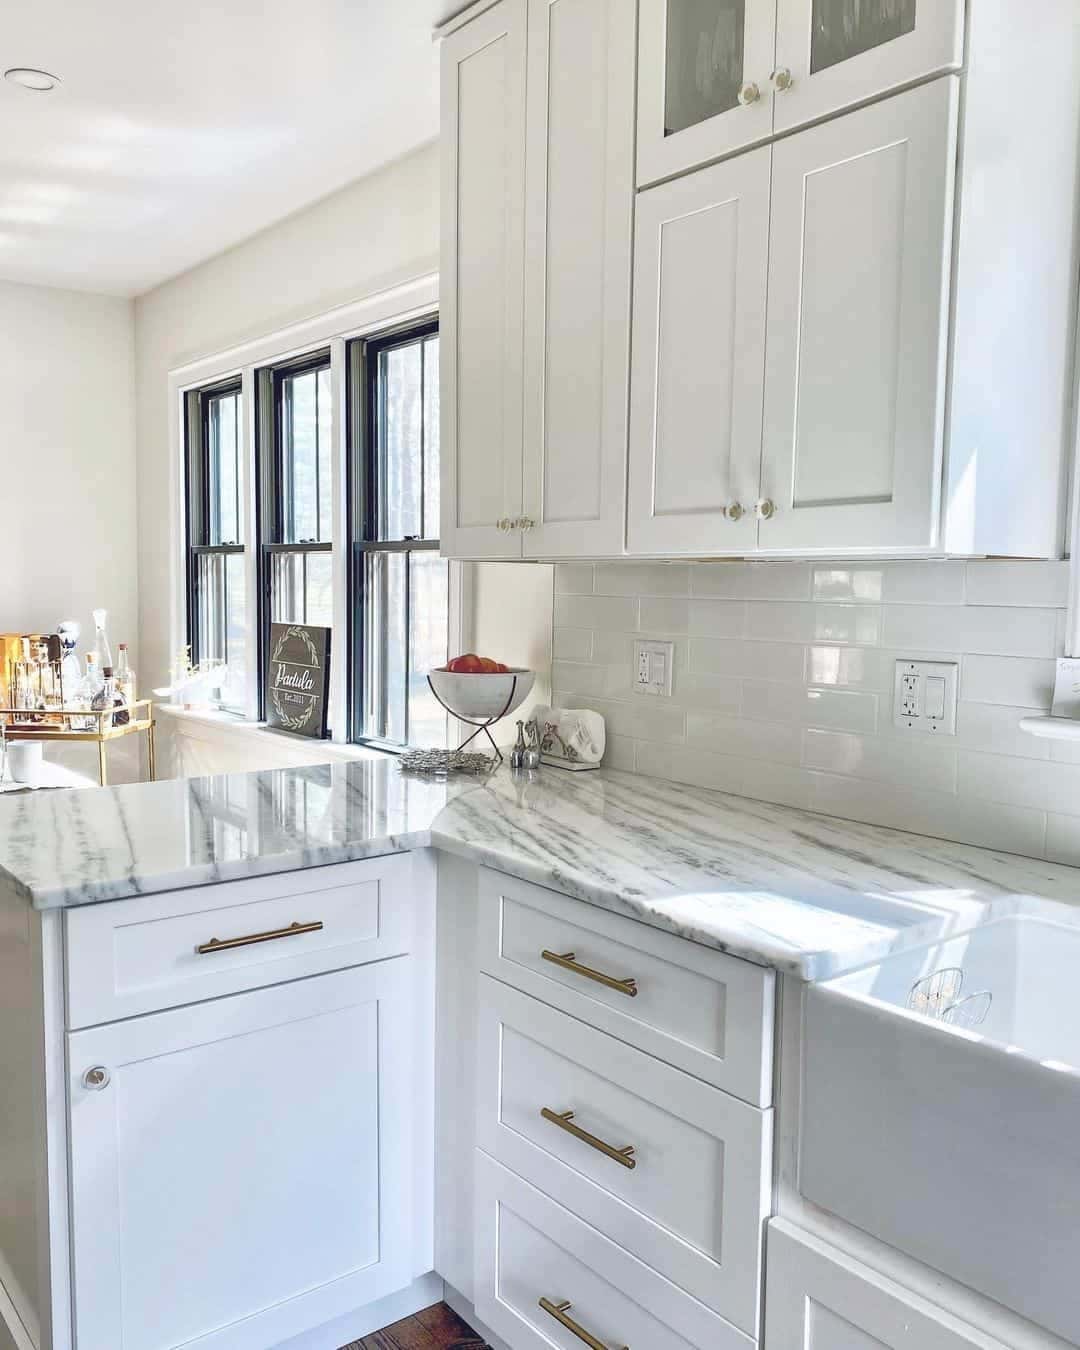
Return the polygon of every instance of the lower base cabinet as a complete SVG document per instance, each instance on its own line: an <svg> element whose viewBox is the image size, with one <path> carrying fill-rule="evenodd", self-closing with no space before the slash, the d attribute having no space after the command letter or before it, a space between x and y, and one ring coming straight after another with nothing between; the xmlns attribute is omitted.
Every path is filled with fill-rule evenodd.
<svg viewBox="0 0 1080 1350"><path fill-rule="evenodd" d="M782 1220L772 1220L767 1229L767 1285L764 1350L1001 1350L1009 1347L971 1327L824 1242Z"/></svg>
<svg viewBox="0 0 1080 1350"><path fill-rule="evenodd" d="M79 1350L160 1350L183 1345L201 1350L261 1350L403 1287L412 1279L412 1004L408 957L73 1032L68 1037L74 1302Z"/></svg>
<svg viewBox="0 0 1080 1350"><path fill-rule="evenodd" d="M550 1346L601 1346L613 1350L629 1346L651 1350L755 1350L757 1342L721 1319L601 1233L480 1151L476 1160L476 1315L514 1350L550 1350Z"/></svg>

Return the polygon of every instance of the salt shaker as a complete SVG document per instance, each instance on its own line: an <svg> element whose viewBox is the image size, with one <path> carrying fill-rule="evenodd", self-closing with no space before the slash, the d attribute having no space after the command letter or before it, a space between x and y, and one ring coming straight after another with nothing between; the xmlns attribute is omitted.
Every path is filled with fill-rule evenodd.
<svg viewBox="0 0 1080 1350"><path fill-rule="evenodd" d="M522 768L525 764L525 758L528 752L524 737L524 720L517 720L517 739L510 756L510 765L512 769Z"/></svg>

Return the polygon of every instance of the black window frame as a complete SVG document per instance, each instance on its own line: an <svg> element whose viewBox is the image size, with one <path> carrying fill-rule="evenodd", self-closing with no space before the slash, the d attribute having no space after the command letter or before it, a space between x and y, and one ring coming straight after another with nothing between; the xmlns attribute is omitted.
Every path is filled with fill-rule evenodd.
<svg viewBox="0 0 1080 1350"><path fill-rule="evenodd" d="M273 560L275 555L296 554L304 557L306 593L306 558L313 553L333 554L334 539L285 542L284 443L283 391L287 378L332 367L330 346L322 346L314 351L256 370L256 524L258 580L258 717L265 719L265 678L272 609ZM332 523L333 499L325 504ZM317 473L316 478L317 503L319 499Z"/></svg>
<svg viewBox="0 0 1080 1350"><path fill-rule="evenodd" d="M199 622L201 595L200 557L211 555L244 555L247 545L240 541L210 543L210 533L212 521L209 418L211 403L223 397L237 396L240 401L239 412L243 404L242 376L237 373L208 385L186 391L184 397L184 476L186 519L185 563L186 581L186 622L187 638L193 665L212 655L204 651ZM242 480L243 447L239 440L242 419L238 417L238 469L236 487L236 517L238 533L243 533ZM228 631L227 587L225 593L223 633ZM229 706L226 710L242 713L245 709ZM223 647L220 656L225 659L228 647Z"/></svg>
<svg viewBox="0 0 1080 1350"><path fill-rule="evenodd" d="M439 315L434 313L349 341L346 348L347 486L347 525L350 553L347 582L348 602L348 736L350 742L399 753L409 748L409 704L405 701L405 743L365 735L364 678L366 652L364 646L365 565L367 553L397 553L440 552L440 537L405 536L394 540L377 538L379 436L377 382L379 378L380 357L384 352L440 335ZM410 568L405 560L405 632L411 631ZM410 646L405 644L405 680L408 687ZM421 489L421 530L424 526L424 494ZM423 419L421 415L421 461L423 465ZM421 409L423 405L423 366L421 362Z"/></svg>

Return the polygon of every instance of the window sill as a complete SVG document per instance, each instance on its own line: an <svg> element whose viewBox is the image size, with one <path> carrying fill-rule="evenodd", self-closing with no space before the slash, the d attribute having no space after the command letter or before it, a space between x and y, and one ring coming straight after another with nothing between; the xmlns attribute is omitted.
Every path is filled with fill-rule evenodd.
<svg viewBox="0 0 1080 1350"><path fill-rule="evenodd" d="M314 763L387 758L391 753L366 746L297 736L245 718L239 715L211 709L189 709L169 704L156 704L155 715L176 722L175 734L210 740L231 740L249 745L260 744L286 750L303 762Z"/></svg>

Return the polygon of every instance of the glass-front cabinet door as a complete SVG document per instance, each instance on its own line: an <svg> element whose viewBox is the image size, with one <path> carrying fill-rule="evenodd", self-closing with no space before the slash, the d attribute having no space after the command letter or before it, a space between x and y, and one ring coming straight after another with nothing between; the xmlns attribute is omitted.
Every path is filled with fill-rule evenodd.
<svg viewBox="0 0 1080 1350"><path fill-rule="evenodd" d="M770 136L773 127L771 74L774 68L775 12L772 0L641 0L639 29L638 184L642 186L676 174Z"/></svg>
<svg viewBox="0 0 1080 1350"><path fill-rule="evenodd" d="M963 55L963 0L777 0L776 66L770 83L775 95L774 126L779 133L888 92L922 77L960 67Z"/></svg>

